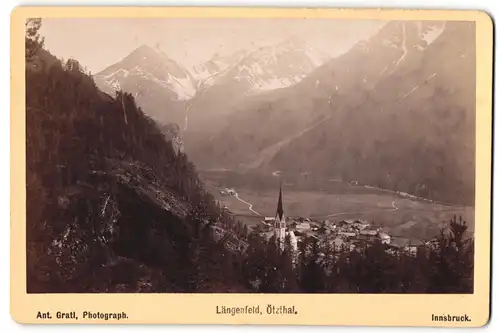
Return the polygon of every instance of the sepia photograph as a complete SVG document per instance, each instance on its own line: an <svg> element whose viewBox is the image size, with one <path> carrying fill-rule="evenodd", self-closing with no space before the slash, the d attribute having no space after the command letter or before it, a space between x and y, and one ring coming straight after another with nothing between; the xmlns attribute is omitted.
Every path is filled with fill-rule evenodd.
<svg viewBox="0 0 500 333"><path fill-rule="evenodd" d="M476 21L453 20L400 20L321 18L252 18L154 17L120 18L33 17L25 20L25 93L26 287L27 294L87 293L390 294L474 294L476 190Z"/></svg>

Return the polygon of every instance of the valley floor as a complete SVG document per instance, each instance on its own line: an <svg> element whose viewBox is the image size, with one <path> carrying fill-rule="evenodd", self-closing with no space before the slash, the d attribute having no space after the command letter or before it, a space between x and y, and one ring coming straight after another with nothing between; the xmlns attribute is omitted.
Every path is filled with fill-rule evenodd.
<svg viewBox="0 0 500 333"><path fill-rule="evenodd" d="M440 229L445 226L454 215L461 216L468 223L470 230L474 230L474 209L470 207L449 206L413 199L406 198L399 195L371 189L357 193L330 193L318 190L295 190L284 187L283 194L285 215L307 217L318 220L327 220L334 221L346 219L362 219L381 226L392 235L412 239L416 241L432 238L438 234ZM214 195L215 199L221 202L243 222L249 225L257 225L263 220L264 216L274 217L276 210L278 191L269 189L255 190L247 187L235 188L236 195L221 194L222 187L215 181L205 181L207 189Z"/></svg>

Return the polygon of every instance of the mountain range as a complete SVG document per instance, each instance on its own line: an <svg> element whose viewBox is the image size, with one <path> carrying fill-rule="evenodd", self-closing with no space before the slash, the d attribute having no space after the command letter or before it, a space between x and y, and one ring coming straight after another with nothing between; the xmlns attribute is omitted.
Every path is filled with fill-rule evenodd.
<svg viewBox="0 0 500 333"><path fill-rule="evenodd" d="M205 62L186 68L167 56L163 51L144 45L136 49L124 59L93 76L99 89L113 95L115 91L121 90L131 93L146 112L156 120L162 123L177 122L185 122L185 112L193 106L202 105L205 110L212 105L218 109L222 98L229 106L227 95L239 97L290 86L300 81L315 68L328 59L327 55L309 45L298 37L293 37L276 45L270 45L251 50L239 50L229 55L215 55Z"/></svg>
<svg viewBox="0 0 500 333"><path fill-rule="evenodd" d="M189 70L176 66L162 53L147 47L141 47L119 63L98 74L95 79L98 85L118 86L136 95L139 105L157 121L180 123L187 152L199 168L223 167L248 172L271 172L277 170L337 177L348 180L355 179L362 183L404 191L440 200L464 203L473 202L474 158L475 80L474 25L467 22L393 21L388 23L369 39L361 41L345 53L333 59L329 59L300 39L292 38L279 44L250 51L240 51L229 57L216 56L206 63ZM145 56L141 53L157 53L157 63L137 64ZM138 93L138 82L144 82L149 94ZM183 82L186 89L179 89L175 82Z"/></svg>

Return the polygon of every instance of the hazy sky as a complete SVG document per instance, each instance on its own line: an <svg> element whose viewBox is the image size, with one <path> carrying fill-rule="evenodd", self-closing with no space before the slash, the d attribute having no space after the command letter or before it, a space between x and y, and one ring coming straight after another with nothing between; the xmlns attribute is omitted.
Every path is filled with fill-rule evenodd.
<svg viewBox="0 0 500 333"><path fill-rule="evenodd" d="M158 47L173 59L183 65L188 66L206 61L216 53L226 55L241 49L251 49L261 46L280 42L292 36L298 36L325 53L335 56L344 52L359 40L368 38L380 28L383 22L373 21L318 19L191 19L187 18L165 19L154 19L148 18L122 19L96 18L74 19L55 18L43 20L40 33L45 37L45 47L57 57L67 59L71 57L76 59L94 74L108 66L117 62L125 57L138 46L145 44Z"/></svg>

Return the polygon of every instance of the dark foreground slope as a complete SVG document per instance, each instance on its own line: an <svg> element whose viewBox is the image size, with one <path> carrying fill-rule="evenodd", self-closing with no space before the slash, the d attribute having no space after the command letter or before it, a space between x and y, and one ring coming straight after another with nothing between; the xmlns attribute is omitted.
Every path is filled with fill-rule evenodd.
<svg viewBox="0 0 500 333"><path fill-rule="evenodd" d="M77 62L70 60L64 65L42 49L36 60L27 65L26 120L27 176L27 292L225 292L246 290L237 275L231 275L247 243L235 231L235 224L204 191L198 180L194 166L184 154L176 153L152 120L144 115L130 95L118 93L115 99L99 91L90 77L82 72Z"/></svg>

